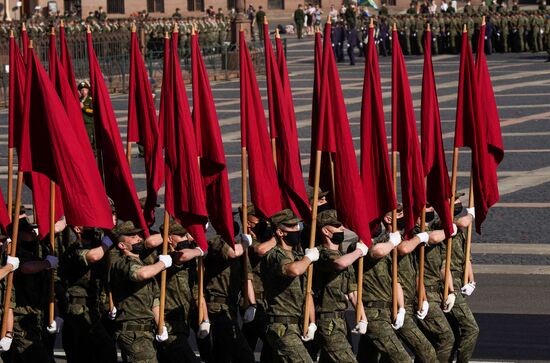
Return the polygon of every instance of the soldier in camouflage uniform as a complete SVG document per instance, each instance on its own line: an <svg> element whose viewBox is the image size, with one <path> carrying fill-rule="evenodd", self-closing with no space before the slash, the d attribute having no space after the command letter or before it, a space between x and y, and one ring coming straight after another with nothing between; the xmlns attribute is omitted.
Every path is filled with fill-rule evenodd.
<svg viewBox="0 0 550 363"><path fill-rule="evenodd" d="M355 251L345 254L339 249L344 239L344 228L338 219L335 210L329 210L317 214L317 228L318 238L321 242L319 249L319 261L314 265L313 284L313 290L317 316L316 322L318 327L317 337L321 350L319 362L325 363L332 362L352 363L357 362L347 338L347 327L344 317L348 304L348 298L355 307L357 300L357 286L353 264L357 259L366 255L369 250L364 243L358 243ZM367 321L363 310L361 319L353 331L365 335L367 328Z"/></svg>
<svg viewBox="0 0 550 363"><path fill-rule="evenodd" d="M423 54L423 47L422 42L424 31L425 24L424 23L424 18L420 15L416 15L418 16L415 16L414 28L416 43L418 51L419 54Z"/></svg>
<svg viewBox="0 0 550 363"><path fill-rule="evenodd" d="M309 341L313 340L316 329L313 299L307 299L310 306L309 323L306 336L302 336L302 330L300 324L303 316L305 279L308 266L319 259L319 252L317 248L307 249L303 255L300 245L301 234L299 220L291 210L286 209L275 214L271 218L271 224L276 236L277 245L269 251L262 261L262 272L266 278L264 280L265 295L268 305L268 311L269 321L266 336L273 352L274 362L302 363L300 362L312 363L312 359L301 340Z"/></svg>
<svg viewBox="0 0 550 363"><path fill-rule="evenodd" d="M93 100L90 94L89 96L90 89L90 85L88 81L83 81L78 84L78 90L80 94L80 106L82 111L84 122L86 129L94 155L96 152L96 147L95 132L93 112Z"/></svg>
<svg viewBox="0 0 550 363"><path fill-rule="evenodd" d="M64 320L62 340L68 362L117 362L117 355L114 341L102 323L101 319L108 310L105 301L110 248L114 245L109 237L101 235L101 231L88 227L76 226L72 228L76 236L76 241L70 245L60 258L59 276L65 284L68 301L67 310L64 316Z"/></svg>
<svg viewBox="0 0 550 363"><path fill-rule="evenodd" d="M250 245L252 241L248 235L243 235L240 242L235 244L234 249L220 237L216 236L208 241L208 254L204 261L205 265L205 276L204 280L205 292L205 298L208 310L208 315L211 325L212 351L212 362L254 363L253 352L239 327L237 318L239 294L242 289L242 259L239 258Z"/></svg>
<svg viewBox="0 0 550 363"><path fill-rule="evenodd" d="M3 264L0 268L0 317L3 317L6 286L6 282L5 278L9 273L18 269L20 262L18 257L12 257L8 255L6 246L8 237L0 232L0 260ZM6 336L0 339L0 355L9 354L7 353L3 353L10 350L13 339L13 310L15 307L15 297L13 288L12 288L8 319ZM0 356L0 363L3 362L2 356Z"/></svg>
<svg viewBox="0 0 550 363"><path fill-rule="evenodd" d="M465 216L456 219L456 224L459 228L457 233L452 240L451 269L451 274L452 282L449 283L450 289L456 297L455 303L447 313L447 317L455 333L455 348L457 356L457 363L468 362L471 358L474 351L479 333L479 328L472 312L464 296L469 296L474 291L476 284L474 279L471 261L471 255L466 258L470 261L468 265L468 282L463 284L464 266L466 260L465 249L466 236L464 231L468 226L472 224L475 216L475 211L473 207L471 208L466 208L467 212Z"/></svg>
<svg viewBox="0 0 550 363"><path fill-rule="evenodd" d="M167 326L163 326L161 335L154 336L155 322L158 322L159 315L159 293L158 286L154 277L162 271L172 265L172 258L168 255L159 255L159 261L148 266L140 259L140 255L145 251L145 244L140 234L142 230L135 227L131 221L119 223L111 232L112 238L119 251L119 259L112 264L110 271L110 285L114 303L118 311L115 321L115 338L118 346L121 350L123 359L127 362L157 363L156 352L153 343L155 339L160 342L168 340Z"/></svg>

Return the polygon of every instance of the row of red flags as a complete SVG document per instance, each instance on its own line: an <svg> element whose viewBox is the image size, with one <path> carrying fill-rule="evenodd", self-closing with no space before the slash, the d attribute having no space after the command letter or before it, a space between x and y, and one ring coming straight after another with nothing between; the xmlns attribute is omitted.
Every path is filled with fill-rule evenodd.
<svg viewBox="0 0 550 363"><path fill-rule="evenodd" d="M128 142L137 142L143 146L146 175L147 197L145 208L141 209L111 102L93 46L91 32L87 38L98 164L86 135L64 30L60 27L60 57L57 53L55 35L51 35L49 76L38 60L24 31L22 36L23 54L18 48L12 35L10 39L10 98L8 147L17 149L20 171L25 172L25 183L31 188L41 236L48 234L50 180L56 183L56 219L65 214L68 224L109 228L113 226L107 195L112 198L119 217L147 229L153 222L159 189L165 184L165 203L167 212L185 225L201 247L206 248L205 225L208 220L226 241L233 241L233 221L226 163L220 129L207 73L199 49L197 35L191 36L193 112L186 96L179 60L177 35L165 39L164 66L159 118L156 111L144 62L139 50L136 32L132 32L128 113ZM383 215L397 206L388 156L378 60L373 41L367 44L361 122L361 159L359 168L330 39L331 23L326 25L323 47L320 34L316 33L312 121L311 161L309 183L313 186L316 151L322 151L320 186L335 193L331 196L343 224L357 233L361 240L370 245L372 231ZM267 218L284 208L289 208L306 221L312 218L303 176L291 88L281 39L276 37L276 57L269 37L265 37L265 44L269 122L265 118L256 76L242 31L239 37L242 147L247 156L251 199L260 215ZM429 41L426 45L422 89L421 140L419 144L407 71L399 43L394 35L392 67L392 151L399 151L402 196L407 232L411 232L427 200L434 206L449 236L452 229L449 202L451 193L442 140L439 111ZM467 37L463 35L454 147L470 147L472 151L472 173L478 232L488 210L499 199L496 170L504 154L497 110L483 49L483 26L475 66ZM5 228L10 221L5 208L0 208L0 224Z"/></svg>

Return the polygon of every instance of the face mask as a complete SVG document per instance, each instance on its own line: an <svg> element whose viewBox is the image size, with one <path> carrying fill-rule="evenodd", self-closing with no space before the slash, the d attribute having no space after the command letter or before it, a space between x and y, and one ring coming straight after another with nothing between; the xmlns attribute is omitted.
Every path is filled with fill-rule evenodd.
<svg viewBox="0 0 550 363"><path fill-rule="evenodd" d="M142 254L145 250L145 245L143 241L141 241L137 243L132 245L132 247L131 252L138 255Z"/></svg>
<svg viewBox="0 0 550 363"><path fill-rule="evenodd" d="M456 216L460 214L462 212L463 208L462 204L460 202L459 204L455 204L454 207L454 216Z"/></svg>
<svg viewBox="0 0 550 363"><path fill-rule="evenodd" d="M398 218L397 221L397 229L399 230L403 230L405 227L405 219L403 218Z"/></svg>
<svg viewBox="0 0 550 363"><path fill-rule="evenodd" d="M429 212L426 212L425 219L426 222L428 223L432 221L435 217L435 212L433 211Z"/></svg>
<svg viewBox="0 0 550 363"><path fill-rule="evenodd" d="M253 231L257 238L260 242L264 242L270 240L273 236L273 232L271 228L267 225L267 222L262 220L262 221L258 222L251 230Z"/></svg>
<svg viewBox="0 0 550 363"><path fill-rule="evenodd" d="M175 248L176 251L181 251L179 250L187 249L191 248L191 244L190 241L181 241L183 242L178 242Z"/></svg>
<svg viewBox="0 0 550 363"><path fill-rule="evenodd" d="M344 232L334 232L332 237L331 239L332 243L339 245L340 244L344 241Z"/></svg>
<svg viewBox="0 0 550 363"><path fill-rule="evenodd" d="M82 232L81 236L82 238L83 239L91 241L100 240L101 238L101 231L95 228L85 228Z"/></svg>
<svg viewBox="0 0 550 363"><path fill-rule="evenodd" d="M286 243L291 246L296 246L300 243L301 237L301 231L293 231L291 232L285 232L287 233L286 236L283 237Z"/></svg>
<svg viewBox="0 0 550 363"><path fill-rule="evenodd" d="M328 203L326 203L317 207L317 212L320 213L324 211L330 210L331 208Z"/></svg>

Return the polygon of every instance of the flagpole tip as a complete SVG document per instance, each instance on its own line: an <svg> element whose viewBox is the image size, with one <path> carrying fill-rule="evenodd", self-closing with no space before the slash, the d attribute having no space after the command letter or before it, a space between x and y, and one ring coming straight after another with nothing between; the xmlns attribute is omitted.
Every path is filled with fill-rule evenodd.
<svg viewBox="0 0 550 363"><path fill-rule="evenodd" d="M87 32L87 33L91 33L91 28L89 24L86 26Z"/></svg>
<svg viewBox="0 0 550 363"><path fill-rule="evenodd" d="M60 25L58 26L63 27L64 27L64 21L62 18L60 21Z"/></svg>
<svg viewBox="0 0 550 363"><path fill-rule="evenodd" d="M267 25L268 23L268 19L266 15L264 18L264 25Z"/></svg>
<svg viewBox="0 0 550 363"><path fill-rule="evenodd" d="M193 23L191 30L191 35L195 35L196 33L195 26Z"/></svg>
<svg viewBox="0 0 550 363"><path fill-rule="evenodd" d="M178 33L179 31L177 23L174 23L173 32L174 33Z"/></svg>
<svg viewBox="0 0 550 363"><path fill-rule="evenodd" d="M430 23L427 23L427 31L431 31L431 28Z"/></svg>
<svg viewBox="0 0 550 363"><path fill-rule="evenodd" d="M52 26L51 29L51 33L49 34L54 35L56 34L55 31L55 27Z"/></svg>
<svg viewBox="0 0 550 363"><path fill-rule="evenodd" d="M240 25L240 29L239 30L240 32L244 32L244 27L242 23Z"/></svg>
<svg viewBox="0 0 550 363"><path fill-rule="evenodd" d="M332 20L330 16L331 15L327 16L327 22L328 24L332 24Z"/></svg>
<svg viewBox="0 0 550 363"><path fill-rule="evenodd" d="M167 32L165 32L165 39L169 39L169 33Z"/></svg>
<svg viewBox="0 0 550 363"><path fill-rule="evenodd" d="M14 38L14 33L13 29L10 29L10 38Z"/></svg>
<svg viewBox="0 0 550 363"><path fill-rule="evenodd" d="M22 29L21 27L22 31L26 31L26 23L22 23Z"/></svg>
<svg viewBox="0 0 550 363"><path fill-rule="evenodd" d="M275 38L280 38L279 30L280 29L276 28L275 33Z"/></svg>
<svg viewBox="0 0 550 363"><path fill-rule="evenodd" d="M31 49L33 48L33 40L31 40L33 39L29 40L28 48Z"/></svg>
<svg viewBox="0 0 550 363"><path fill-rule="evenodd" d="M131 32L134 33L136 32L136 26L135 22L132 22L131 28Z"/></svg>
<svg viewBox="0 0 550 363"><path fill-rule="evenodd" d="M464 24L463 29L463 33L467 33L467 26L468 25Z"/></svg>
<svg viewBox="0 0 550 363"><path fill-rule="evenodd" d="M486 25L486 18L484 15L482 18L482 26L485 25Z"/></svg>
<svg viewBox="0 0 550 363"><path fill-rule="evenodd" d="M317 24L315 27L315 31L316 33L320 33L320 28Z"/></svg>
<svg viewBox="0 0 550 363"><path fill-rule="evenodd" d="M371 16L370 21L369 28L374 28L374 20Z"/></svg>
<svg viewBox="0 0 550 363"><path fill-rule="evenodd" d="M392 28L393 31L397 31L396 23L394 21Z"/></svg>

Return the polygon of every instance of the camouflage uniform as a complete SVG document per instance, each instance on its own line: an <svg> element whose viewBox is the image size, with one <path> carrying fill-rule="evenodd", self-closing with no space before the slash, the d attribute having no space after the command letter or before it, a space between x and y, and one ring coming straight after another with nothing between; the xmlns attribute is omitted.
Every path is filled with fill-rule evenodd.
<svg viewBox="0 0 550 363"><path fill-rule="evenodd" d="M447 315L448 320L455 332L455 347L457 354L457 363L466 362L470 360L476 345L477 339L479 335L479 328L472 312L466 300L459 291L463 285L463 276L464 270L465 252L464 248L466 239L463 231L459 230L457 234L453 239L452 245L451 266L451 272L454 290L457 296L454 307Z"/></svg>
<svg viewBox="0 0 550 363"><path fill-rule="evenodd" d="M94 124L93 107L93 101L91 96L89 96L84 99L80 99L83 105L82 110L84 122L89 139L94 153L96 152L95 128Z"/></svg>
<svg viewBox="0 0 550 363"><path fill-rule="evenodd" d="M230 259L229 252L231 248L220 236L216 237L208 241L208 254L204 261L205 265L205 277L204 281L205 291L205 297L208 309L208 314L211 324L211 331L213 354L213 362L243 362L254 362L253 353L238 325L237 318L237 310L238 296L242 288L242 273L243 269L241 259Z"/></svg>
<svg viewBox="0 0 550 363"><path fill-rule="evenodd" d="M114 341L103 325L101 319L107 311L105 304L105 292L108 269L108 259L104 258L97 263L91 264L86 260L86 255L91 249L101 245L101 241L96 240L92 242L77 241L69 246L62 256L59 271L59 275L67 287L66 292L68 299L67 312L65 312L62 339L68 362L117 362L117 355Z"/></svg>
<svg viewBox="0 0 550 363"><path fill-rule="evenodd" d="M335 250L331 250L325 247L319 247L319 261L315 263L314 268L313 290L317 316L316 323L318 327L317 335L321 349L321 354L319 362L357 362L347 338L347 328L344 316L345 311L348 305L346 295L357 290L357 286L353 266L350 266L346 269L342 271L337 271L334 266L334 261L343 255L342 251Z"/></svg>

